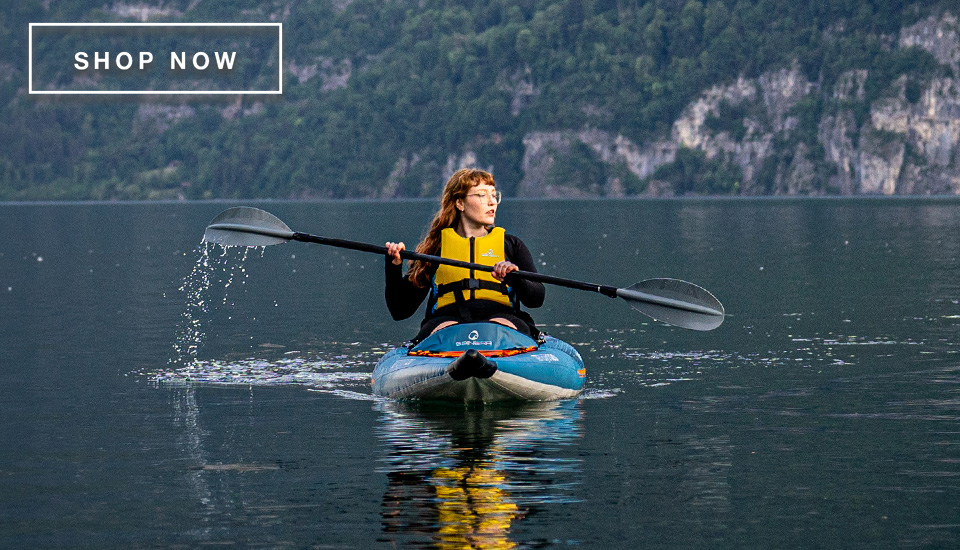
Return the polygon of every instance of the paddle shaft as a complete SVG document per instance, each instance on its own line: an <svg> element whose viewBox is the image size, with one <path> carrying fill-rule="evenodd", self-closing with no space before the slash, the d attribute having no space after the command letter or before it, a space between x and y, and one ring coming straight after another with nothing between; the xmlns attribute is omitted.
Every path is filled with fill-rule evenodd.
<svg viewBox="0 0 960 550"><path fill-rule="evenodd" d="M693 284L673 279L651 279L623 288L584 282L527 271L517 270L508 274L507 278L520 278L580 290L595 292L614 298L618 297L633 303L633 307L644 314L672 325L699 330L712 330L722 323L724 315L723 307L709 292ZM248 207L236 207L222 212L207 228L203 240L227 246L268 246L292 240L325 245L388 256L388 248L382 246L292 231L286 224L268 212ZM404 250L400 252L400 258L453 266L476 271L493 272L492 266L429 255ZM245 239L244 234L252 236Z"/></svg>
<svg viewBox="0 0 960 550"><path fill-rule="evenodd" d="M579 281L523 270L515 270L507 276L514 277L580 290L596 292L612 298L619 297L627 301L648 303L693 313L711 316L722 315L716 309L685 301L652 294L632 289L627 289ZM293 232L291 240L321 244L342 248L387 255L387 247L341 239L325 237L298 232ZM402 259L424 261L481 271L492 272L494 267L490 266L403 250L399 253Z"/></svg>
<svg viewBox="0 0 960 550"><path fill-rule="evenodd" d="M612 298L619 297L627 301L644 303L699 315L722 318L723 314L722 308L712 307L682 298L678 299L637 290L636 285L629 288L621 288L578 281L529 271L517 270L508 274L508 278L520 278L580 290L596 292ZM253 225L229 221L211 224L207 229L221 232L246 233L275 238L280 242L291 240L325 245L388 256L388 249L382 246L291 231L280 220L265 219L277 227L262 226L263 220L257 220L262 225ZM494 268L490 266L403 250L400 254L401 258L443 264L478 271L492 272ZM693 288L689 283L682 283Z"/></svg>
<svg viewBox="0 0 960 550"><path fill-rule="evenodd" d="M614 298L618 296L616 287L583 282L522 270L510 272L509 277L516 277L580 290L593 291ZM289 238L297 241L328 245L335 247L387 255L387 247L341 239L331 238L298 232L294 232ZM492 272L494 267L485 265L403 250L399 253L402 259L424 261L481 271Z"/></svg>

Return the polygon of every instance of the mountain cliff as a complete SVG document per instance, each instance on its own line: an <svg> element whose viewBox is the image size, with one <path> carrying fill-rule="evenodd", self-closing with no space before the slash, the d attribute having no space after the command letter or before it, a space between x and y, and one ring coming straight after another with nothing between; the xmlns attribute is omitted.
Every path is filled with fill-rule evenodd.
<svg viewBox="0 0 960 550"><path fill-rule="evenodd" d="M448 175L464 165L491 169L507 196L542 197L736 195L960 195L960 26L954 1L845 0L801 3L781 0L486 0L466 3L443 0L324 0L224 1L170 0L133 3L80 0L70 4L23 0L0 19L0 151L0 200L267 198L353 198L434 197ZM283 93L282 97L33 96L26 94L26 24L41 21L271 21L284 23ZM70 89L69 73L57 85Z"/></svg>
<svg viewBox="0 0 960 550"><path fill-rule="evenodd" d="M642 143L600 130L574 130L530 133L525 136L524 177L518 193L523 196L623 196L627 194L658 196L692 193L713 194L718 192L748 195L847 195L864 194L903 195L960 194L960 83L954 75L960 75L960 26L955 15L929 18L901 30L892 50L917 48L930 53L949 75L920 80L908 74L899 76L872 101L867 101L865 88L871 75L868 69L852 69L841 74L830 87L807 79L797 66L769 72L752 79L743 78L708 89L687 106L673 124L669 137ZM584 188L574 179L559 183L550 179L551 168L570 157L579 145L604 166L622 168ZM727 181L713 180L699 189L691 187L691 167L677 164L720 168ZM632 177L632 185L625 185L624 171Z"/></svg>

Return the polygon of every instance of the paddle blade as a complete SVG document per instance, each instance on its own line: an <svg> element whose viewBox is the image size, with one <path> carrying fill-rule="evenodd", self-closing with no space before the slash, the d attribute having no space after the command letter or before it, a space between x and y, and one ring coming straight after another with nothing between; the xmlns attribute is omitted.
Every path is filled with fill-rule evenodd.
<svg viewBox="0 0 960 550"><path fill-rule="evenodd" d="M265 246L283 243L291 239L294 234L286 224L275 216L263 210L250 207L235 207L224 211L214 218L206 229L202 240L226 246L244 246L248 247Z"/></svg>
<svg viewBox="0 0 960 550"><path fill-rule="evenodd" d="M633 308L648 316L671 325L701 331L707 331L715 329L723 322L725 313L722 304L708 291L694 284L676 279L659 278L642 281L624 289L617 289L617 296L630 302Z"/></svg>

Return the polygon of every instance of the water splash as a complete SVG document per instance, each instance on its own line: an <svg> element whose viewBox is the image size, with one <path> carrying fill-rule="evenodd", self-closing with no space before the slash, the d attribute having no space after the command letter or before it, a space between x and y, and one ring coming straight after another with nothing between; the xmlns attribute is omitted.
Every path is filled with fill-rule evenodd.
<svg viewBox="0 0 960 550"><path fill-rule="evenodd" d="M252 250L259 249L261 258L265 247L221 247L204 241L193 251L197 258L190 274L186 276L183 283L178 290L185 297L186 307L178 327L174 345L174 357L168 362L172 365L188 365L197 361L197 357L206 335L204 329L205 322L209 319L211 304L214 300L211 296L215 288L223 288L222 305L228 305L229 297L227 290L234 284L245 285L248 277L245 263Z"/></svg>

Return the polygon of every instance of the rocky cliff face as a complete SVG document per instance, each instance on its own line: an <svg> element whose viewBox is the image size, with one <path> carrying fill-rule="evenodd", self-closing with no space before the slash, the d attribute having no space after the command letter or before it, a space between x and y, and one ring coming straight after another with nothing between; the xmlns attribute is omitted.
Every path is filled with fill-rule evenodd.
<svg viewBox="0 0 960 550"><path fill-rule="evenodd" d="M821 139L831 158L835 159L839 169L834 179L847 193L916 194L960 194L960 83L955 76L960 74L960 27L956 17L949 15L939 19L929 19L900 31L899 47L919 47L929 52L941 63L950 67L954 77L934 79L920 92L916 102L908 101L907 80L904 76L896 81L892 95L871 105L869 120L859 128L852 128L852 114L841 112L820 122ZM845 99L857 91L855 87L841 89L834 90L835 97ZM851 130L859 131L859 147L850 140ZM852 75L850 80L863 82L865 75Z"/></svg>
<svg viewBox="0 0 960 550"><path fill-rule="evenodd" d="M517 192L522 196L619 196L625 193L622 178L609 171L606 180L590 188L561 185L547 177L558 160L566 158L578 146L586 146L603 166L622 166L640 182L641 195L673 195L675 189L653 178L658 168L675 161L678 149L687 148L702 152L707 160L735 165L743 176L735 190L744 195L884 194L893 195L960 194L960 24L955 16L948 14L903 29L893 47L918 47L931 53L938 62L952 69L952 75L929 80L920 89L910 90L907 76L897 79L867 109L868 115L858 118L856 107L863 106L868 70L854 70L842 75L830 89L824 89L820 82L809 82L797 67L764 74L756 79L743 79L705 91L674 123L670 137L651 143L635 143L623 137L596 130L533 132L525 137L524 178ZM800 104L814 100L823 105L814 140L798 136ZM742 129L718 129L709 120L729 115L731 109L740 115Z"/></svg>

